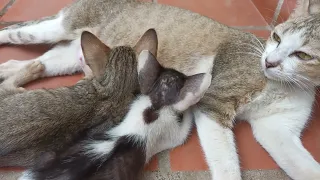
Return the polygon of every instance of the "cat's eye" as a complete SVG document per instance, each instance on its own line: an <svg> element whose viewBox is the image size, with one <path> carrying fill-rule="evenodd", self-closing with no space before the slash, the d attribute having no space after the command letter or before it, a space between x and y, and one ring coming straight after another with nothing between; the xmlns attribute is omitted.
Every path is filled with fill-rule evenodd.
<svg viewBox="0 0 320 180"><path fill-rule="evenodd" d="M293 55L294 55L300 59L303 60L309 60L313 59L313 56L310 55L306 53L299 51L298 52L294 52Z"/></svg>
<svg viewBox="0 0 320 180"><path fill-rule="evenodd" d="M273 33L273 38L276 42L280 43L281 41L281 39L277 33Z"/></svg>

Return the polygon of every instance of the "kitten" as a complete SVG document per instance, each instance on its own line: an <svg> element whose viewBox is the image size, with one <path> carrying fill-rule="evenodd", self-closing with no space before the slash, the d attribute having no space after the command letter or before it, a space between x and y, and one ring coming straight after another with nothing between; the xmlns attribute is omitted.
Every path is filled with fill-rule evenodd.
<svg viewBox="0 0 320 180"><path fill-rule="evenodd" d="M0 32L0 43L26 44L45 43L55 43L65 40L70 40L69 45L63 46L59 45L49 51L45 55L30 61L40 61L46 66L43 76L53 76L61 74L70 74L80 70L75 51L81 31L88 30L110 45L128 44L133 45L138 37L142 35L144 31L150 28L155 28L159 35L159 45L158 58L161 65L177 70L187 75L193 75L199 73L212 73L212 81L211 85L194 112L198 133L213 179L218 180L241 180L241 172L232 128L236 119L246 119L251 125L255 138L269 153L281 168L292 178L296 180L320 180L320 165L303 146L300 139L301 133L308 122L315 96L315 87L319 85L319 58L318 43L320 39L319 32L320 4L319 0L299 0L297 8L288 21L277 26L269 39L264 41L251 34L225 26L199 14L173 7L158 4L133 2L128 0L117 1L113 0L79 0L62 10L56 15L35 21L31 21L7 27ZM11 76L20 69L25 69L25 64L10 61L0 66L0 75L5 76Z"/></svg>
<svg viewBox="0 0 320 180"><path fill-rule="evenodd" d="M116 127L101 134L97 134L87 140L81 142L70 148L61 155L42 167L31 170L24 173L20 180L34 180L39 179L56 180L60 179L69 180L91 180L106 179L129 180L137 180L144 166L150 159L155 154L165 149L175 147L183 143L186 139L191 130L192 124L192 115L190 111L186 111L182 117L181 111L181 103L175 103L181 98L183 99L192 86L192 91L197 92L204 86L208 87L210 83L210 75L200 74L188 77L174 70L161 67L153 55L147 51L143 51L139 58L139 76L140 88L143 95L137 98L133 103L128 113L121 124ZM155 76L145 77L150 71L156 72Z"/></svg>
<svg viewBox="0 0 320 180"><path fill-rule="evenodd" d="M19 72L14 75L4 79L0 86L0 145L0 166L4 167L9 166L33 166L35 157L46 151L58 151L63 149L77 139L102 127L107 129L118 124L125 115L128 110L131 103L139 89L138 81L136 52L133 48L125 46L115 47L111 49L100 41L99 39L89 32L83 32L81 38L81 45L86 64L83 64L85 74L85 78L73 86L54 89L41 89L26 91L18 87L41 76L43 69L43 65L39 62L35 62L27 63L26 69ZM155 30L149 30L142 37L135 47L136 51L140 47L146 48L157 45L156 39L149 39L150 34L155 37Z"/></svg>

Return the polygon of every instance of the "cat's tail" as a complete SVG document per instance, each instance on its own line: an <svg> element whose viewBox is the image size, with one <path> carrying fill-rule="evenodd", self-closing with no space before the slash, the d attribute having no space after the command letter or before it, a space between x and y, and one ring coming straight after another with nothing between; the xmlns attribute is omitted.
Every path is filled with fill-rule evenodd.
<svg viewBox="0 0 320 180"><path fill-rule="evenodd" d="M66 151L52 158L52 160L41 163L37 165L32 169L25 171L19 180L58 180L62 179L75 180L84 179L84 177L100 168L103 164L113 153L118 143L119 138L111 137L105 134L97 134L91 138L74 145Z"/></svg>

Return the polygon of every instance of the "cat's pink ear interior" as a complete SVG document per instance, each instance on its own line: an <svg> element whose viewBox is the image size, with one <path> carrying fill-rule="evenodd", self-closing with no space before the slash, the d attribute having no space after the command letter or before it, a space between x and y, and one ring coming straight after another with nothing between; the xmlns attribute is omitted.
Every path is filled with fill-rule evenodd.
<svg viewBox="0 0 320 180"><path fill-rule="evenodd" d="M84 31L81 36L81 45L83 56L84 57L83 61L87 65L82 65L84 70L89 72L91 69L93 77L99 78L103 76L105 72L107 62L109 58L109 56L111 49L97 38L96 36L89 32L85 31ZM85 69L85 68L89 68L90 69Z"/></svg>
<svg viewBox="0 0 320 180"><path fill-rule="evenodd" d="M318 14L320 13L320 1L318 0L298 0L297 3L296 7L292 14L290 15L289 19L291 19L303 16L307 16L311 15Z"/></svg>
<svg viewBox="0 0 320 180"><path fill-rule="evenodd" d="M178 111L184 111L193 105L200 101L200 100L204 95L207 90L210 86L212 78L212 75L208 73L200 73L202 74L198 74L191 76L187 77L187 78L183 87L180 92L179 98L177 102L172 107Z"/></svg>
<svg viewBox="0 0 320 180"><path fill-rule="evenodd" d="M147 94L151 89L154 83L163 69L155 57L151 52L147 50L143 50L139 55L138 60L138 79L140 87L140 90L142 94Z"/></svg>
<svg viewBox="0 0 320 180"><path fill-rule="evenodd" d="M157 34L155 30L156 29L149 29L142 35L140 39L136 44L134 47L135 50L138 55L144 50L148 50L150 52L156 57L157 57L158 43L158 39Z"/></svg>

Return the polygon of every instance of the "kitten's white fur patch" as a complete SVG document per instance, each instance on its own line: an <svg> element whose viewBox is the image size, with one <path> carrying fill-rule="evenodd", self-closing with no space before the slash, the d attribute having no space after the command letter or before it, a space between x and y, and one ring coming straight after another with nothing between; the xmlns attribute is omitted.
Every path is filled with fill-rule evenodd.
<svg viewBox="0 0 320 180"><path fill-rule="evenodd" d="M103 156L108 154L112 151L115 146L116 142L114 141L93 141L95 142L91 142L85 147L86 153L86 154L93 158L97 158L97 159Z"/></svg>

